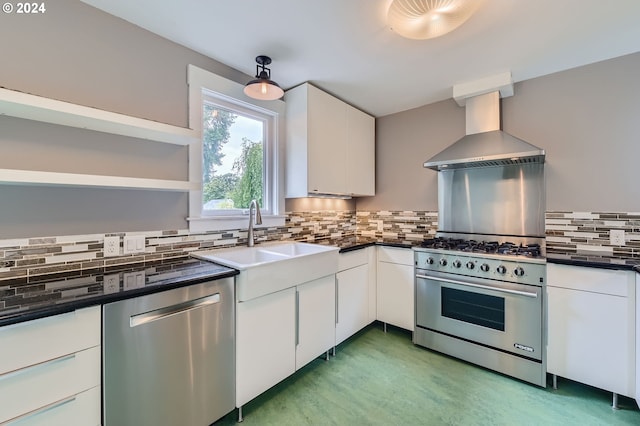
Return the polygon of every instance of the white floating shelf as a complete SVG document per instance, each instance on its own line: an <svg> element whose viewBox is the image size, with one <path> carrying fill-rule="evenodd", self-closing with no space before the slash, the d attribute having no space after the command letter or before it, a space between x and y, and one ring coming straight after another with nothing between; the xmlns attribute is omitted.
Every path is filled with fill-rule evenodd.
<svg viewBox="0 0 640 426"><path fill-rule="evenodd" d="M99 187L104 188L127 189L155 190L184 192L199 188L199 184L185 181L167 180L143 178L97 175L53 172L7 169L0 169L0 184L21 185L58 186L89 187Z"/></svg>
<svg viewBox="0 0 640 426"><path fill-rule="evenodd" d="M0 114L32 120L120 135L179 145L185 145L198 141L198 133L194 130L175 126L116 113L47 98L11 90L0 88Z"/></svg>

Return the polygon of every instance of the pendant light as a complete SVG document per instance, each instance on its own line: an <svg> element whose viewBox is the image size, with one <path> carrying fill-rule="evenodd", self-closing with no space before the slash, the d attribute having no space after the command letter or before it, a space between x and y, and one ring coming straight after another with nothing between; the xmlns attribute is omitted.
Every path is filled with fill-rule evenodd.
<svg viewBox="0 0 640 426"><path fill-rule="evenodd" d="M251 98L262 100L275 100L281 98L284 94L283 89L275 82L270 78L270 69L265 66L268 65L272 62L271 58L267 56L261 55L256 57L256 78L247 83L244 89L244 93Z"/></svg>
<svg viewBox="0 0 640 426"><path fill-rule="evenodd" d="M483 0L394 0L391 4L388 11L388 23L393 31L406 38L422 40L441 36L457 28L470 18L483 2Z"/></svg>

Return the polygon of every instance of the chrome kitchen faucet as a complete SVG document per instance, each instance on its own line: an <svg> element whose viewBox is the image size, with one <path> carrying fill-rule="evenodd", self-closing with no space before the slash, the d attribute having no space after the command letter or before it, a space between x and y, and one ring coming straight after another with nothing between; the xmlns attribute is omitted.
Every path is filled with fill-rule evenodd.
<svg viewBox="0 0 640 426"><path fill-rule="evenodd" d="M255 199L251 201L249 209L249 215L248 238L248 246L253 248L254 244L254 208L255 210L255 224L258 225L262 224L262 220L260 210L260 208L258 203Z"/></svg>

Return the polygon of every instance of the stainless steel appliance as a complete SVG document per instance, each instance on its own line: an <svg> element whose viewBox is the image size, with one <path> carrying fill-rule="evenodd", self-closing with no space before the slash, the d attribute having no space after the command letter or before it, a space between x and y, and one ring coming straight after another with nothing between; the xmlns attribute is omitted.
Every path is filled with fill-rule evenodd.
<svg viewBox="0 0 640 426"><path fill-rule="evenodd" d="M482 242L457 238L437 238L425 241L424 247L415 248L416 324L414 335L414 343L433 349L541 386L546 386L546 367L544 322L545 314L544 287L546 279L546 262L541 256L541 246L527 238L514 243Z"/></svg>
<svg viewBox="0 0 640 426"><path fill-rule="evenodd" d="M501 131L499 93L513 94L513 85L508 74L496 79L505 83L499 88L483 88L484 81L464 85L455 99L462 105L466 104L466 136L425 162L424 166L438 171L439 224L436 239L425 241L424 247L415 250L416 303L414 343L428 347L544 387L546 383L546 306L544 289L546 278L544 213L546 208L544 173L545 151ZM466 99L464 93L475 94Z"/></svg>
<svg viewBox="0 0 640 426"><path fill-rule="evenodd" d="M109 426L135 425L140 426L209 425L235 408L234 292L233 278L225 278L107 304L103 308L103 337L104 425Z"/></svg>

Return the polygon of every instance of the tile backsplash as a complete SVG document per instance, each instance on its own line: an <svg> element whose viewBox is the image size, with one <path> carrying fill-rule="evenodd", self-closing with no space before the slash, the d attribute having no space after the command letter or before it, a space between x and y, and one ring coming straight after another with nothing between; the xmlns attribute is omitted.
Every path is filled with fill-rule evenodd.
<svg viewBox="0 0 640 426"><path fill-rule="evenodd" d="M552 211L546 213L545 223L546 231L546 249L548 254L560 254L573 255L582 254L586 256L590 254L623 259L640 259L640 212L564 212ZM612 229L625 231L625 245L612 245L610 239L610 233Z"/></svg>
<svg viewBox="0 0 640 426"><path fill-rule="evenodd" d="M35 281L37 277L68 276L71 272L90 269L161 260L187 256L190 251L243 245L247 244L247 231L238 229L191 235L187 229L143 232L98 234L0 240L0 292L6 280ZM254 235L257 242L289 240L313 242L352 236L356 234L355 211L312 211L310 212L288 212L284 227L256 228ZM103 242L105 236L119 236L122 246L122 238L126 235L145 235L145 252L141 253L111 257L104 257Z"/></svg>
<svg viewBox="0 0 640 426"><path fill-rule="evenodd" d="M145 236L145 253L104 258L103 247L104 234L100 234L0 240L0 292L7 281L37 281L39 277L57 275L66 276L73 271L83 270L186 256L189 252L194 250L243 245L247 243L247 231L238 229L200 234L191 234L186 230L168 230L134 233L116 233L108 235L122 237L136 234ZM345 210L287 211L285 227L257 228L255 234L257 242L289 240L323 243L339 238L354 237L373 238L391 242L412 244L434 235L438 226L438 213L426 211L365 211ZM623 259L640 259L640 213L556 212L546 212L546 235L547 253L572 255L586 253ZM609 233L611 229L625 230L625 246L610 245Z"/></svg>
<svg viewBox="0 0 640 426"><path fill-rule="evenodd" d="M438 212L414 211L356 211L357 236L381 239L391 242L405 243L410 244L419 242L436 234L438 223Z"/></svg>

